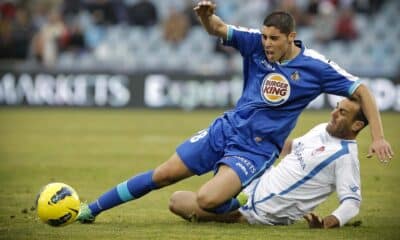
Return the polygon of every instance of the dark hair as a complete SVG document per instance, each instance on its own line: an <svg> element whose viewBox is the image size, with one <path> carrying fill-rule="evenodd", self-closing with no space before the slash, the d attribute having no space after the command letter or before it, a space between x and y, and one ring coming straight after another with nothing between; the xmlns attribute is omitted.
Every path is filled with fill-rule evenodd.
<svg viewBox="0 0 400 240"><path fill-rule="evenodd" d="M364 123L364 127L368 125L369 123L369 122L364 113L362 110L361 105L359 102L353 99L351 99L349 100L355 102L360 105L359 109L355 114L353 120L362 121Z"/></svg>
<svg viewBox="0 0 400 240"><path fill-rule="evenodd" d="M273 12L266 17L263 22L264 26L270 27L272 26L278 29L283 33L287 35L292 32L295 31L296 24L294 19L292 15L286 12L280 11L275 11L277 12Z"/></svg>
<svg viewBox="0 0 400 240"><path fill-rule="evenodd" d="M359 110L354 117L355 120L358 120L364 122L364 127L368 125L369 123L369 122L361 108L361 106Z"/></svg>

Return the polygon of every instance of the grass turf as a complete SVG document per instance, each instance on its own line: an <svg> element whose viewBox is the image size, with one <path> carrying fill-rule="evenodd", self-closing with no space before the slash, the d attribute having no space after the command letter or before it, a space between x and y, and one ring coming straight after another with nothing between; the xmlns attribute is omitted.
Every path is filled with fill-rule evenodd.
<svg viewBox="0 0 400 240"><path fill-rule="evenodd" d="M375 159L369 159L365 157L370 140L369 130L365 130L359 137L363 202L360 213L353 221L363 221L360 227L346 227L334 230L309 230L303 220L291 226L277 226L273 227L232 224L206 223L196 224L188 223L168 212L168 197L176 190L195 190L212 175L195 177L150 194L137 201L131 202L100 215L94 225L73 224L65 227L53 228L40 222L33 207L36 194L42 186L50 182L59 181L72 185L84 200L92 200L109 188L139 172L151 169L166 160L173 152L176 145L197 131L206 127L222 111L205 111L185 112L174 110L125 110L0 108L0 239L197 239L396 239L400 234L400 209L397 204L400 199L400 164L398 160L400 145L400 131L397 125L400 121L400 113L383 113L382 117L384 124L386 137L397 154L389 165L382 165ZM295 137L304 133L314 125L329 119L329 113L310 111L303 114L291 136ZM316 210L317 214L327 215L338 206L335 194Z"/></svg>

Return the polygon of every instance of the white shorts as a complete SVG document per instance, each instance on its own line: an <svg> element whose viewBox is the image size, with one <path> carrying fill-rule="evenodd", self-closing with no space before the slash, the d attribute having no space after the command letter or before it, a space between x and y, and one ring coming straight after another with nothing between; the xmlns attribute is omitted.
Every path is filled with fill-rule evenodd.
<svg viewBox="0 0 400 240"><path fill-rule="evenodd" d="M248 196L248 200L246 204L240 208L239 209L240 213L244 216L249 224L253 224L276 225L289 225L294 223L294 220L293 220L288 217L279 217L272 214L264 211L260 211L257 213L254 209L252 205L252 199L254 195L254 190L260 180L260 178L253 180L247 187L243 189L243 192ZM267 172L271 170L269 169L268 168ZM278 199L275 199L279 201L279 196Z"/></svg>
<svg viewBox="0 0 400 240"><path fill-rule="evenodd" d="M244 216L249 224L253 224L274 225L289 225L294 223L294 221L288 218L278 218L274 216L271 214L264 214L263 216L259 216L253 209L249 208L243 208L246 206L244 206L239 209L240 213Z"/></svg>

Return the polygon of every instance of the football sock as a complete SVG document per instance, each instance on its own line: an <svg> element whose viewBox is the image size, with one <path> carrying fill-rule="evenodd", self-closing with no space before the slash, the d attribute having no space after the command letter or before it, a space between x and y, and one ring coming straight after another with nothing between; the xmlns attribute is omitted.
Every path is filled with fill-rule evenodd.
<svg viewBox="0 0 400 240"><path fill-rule="evenodd" d="M115 187L106 192L102 195L95 201L89 204L89 207L93 216L97 215L103 211L111 208L121 204L138 198L157 188L156 184L152 181L153 170L137 175L119 184Z"/></svg>
<svg viewBox="0 0 400 240"><path fill-rule="evenodd" d="M239 208L240 207L240 203L236 198L232 198L219 206L213 209L206 209L206 211L218 214L222 214L230 212Z"/></svg>

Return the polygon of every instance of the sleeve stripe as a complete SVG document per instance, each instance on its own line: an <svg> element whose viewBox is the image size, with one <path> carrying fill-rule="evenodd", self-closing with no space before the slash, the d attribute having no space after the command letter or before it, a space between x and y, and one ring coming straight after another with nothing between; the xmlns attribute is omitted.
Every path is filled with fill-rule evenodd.
<svg viewBox="0 0 400 240"><path fill-rule="evenodd" d="M349 96L353 95L353 94L356 90L361 84L361 82L362 81L359 80L355 81L349 89Z"/></svg>
<svg viewBox="0 0 400 240"><path fill-rule="evenodd" d="M331 67L338 73L351 81L355 81L359 80L359 78L349 73L333 61L330 60L320 53L312 49L305 49L304 54L305 55L323 62Z"/></svg>
<svg viewBox="0 0 400 240"><path fill-rule="evenodd" d="M343 198L340 202L341 203L346 200L351 199L361 202L362 201L358 198L354 197L347 197Z"/></svg>
<svg viewBox="0 0 400 240"><path fill-rule="evenodd" d="M231 25L228 25L228 29L227 34L226 41L231 41L233 36L233 29Z"/></svg>

